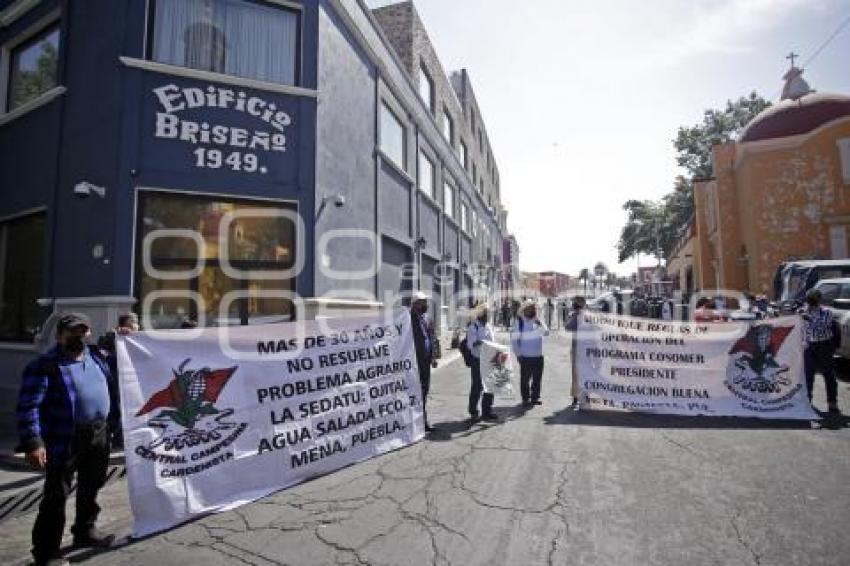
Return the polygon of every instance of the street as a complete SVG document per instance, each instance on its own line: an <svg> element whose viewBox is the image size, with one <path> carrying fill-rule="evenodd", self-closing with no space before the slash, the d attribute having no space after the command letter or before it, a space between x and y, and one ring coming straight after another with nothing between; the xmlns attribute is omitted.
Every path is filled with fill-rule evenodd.
<svg viewBox="0 0 850 566"><path fill-rule="evenodd" d="M72 553L69 559L89 564L180 565L201 564L451 564L762 565L835 565L848 564L850 511L850 434L844 421L834 428L814 429L810 423L619 414L568 410L569 352L566 336L559 332L547 339L543 405L524 412L515 400L496 400L503 424L466 426L465 409L469 380L463 361L456 361L434 374L429 410L437 431L418 444L330 474L229 512L210 516L138 542L123 542L106 553ZM101 494L102 526L126 537L130 526L125 479L108 485ZM10 564L25 562L33 513L1 523L0 562ZM843 408L850 409L850 387L842 380L839 401ZM824 407L823 386L818 377L815 405Z"/></svg>

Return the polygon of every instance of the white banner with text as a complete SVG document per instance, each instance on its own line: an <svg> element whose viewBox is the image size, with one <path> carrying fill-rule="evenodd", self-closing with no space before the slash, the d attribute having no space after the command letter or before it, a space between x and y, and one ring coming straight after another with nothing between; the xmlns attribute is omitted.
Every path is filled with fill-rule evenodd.
<svg viewBox="0 0 850 566"><path fill-rule="evenodd" d="M417 441L424 436L418 372L408 311L398 311L387 319L376 317L195 330L139 332L118 340L119 369L126 458L135 536L141 536L166 529L199 515L230 509L281 489Z"/></svg>
<svg viewBox="0 0 850 566"><path fill-rule="evenodd" d="M581 400L583 407L685 415L730 416L781 419L818 419L808 402L803 369L802 325L795 316L748 323L717 323L709 324L641 319L597 313L586 313L581 316L577 338L576 366L582 391Z"/></svg>

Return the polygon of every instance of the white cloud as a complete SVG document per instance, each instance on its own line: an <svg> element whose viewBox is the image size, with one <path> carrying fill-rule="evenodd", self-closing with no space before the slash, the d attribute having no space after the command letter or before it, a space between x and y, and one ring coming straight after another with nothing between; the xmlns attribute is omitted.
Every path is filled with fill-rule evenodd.
<svg viewBox="0 0 850 566"><path fill-rule="evenodd" d="M679 21L670 28L675 32L661 37L647 47L651 55L646 61L650 65L660 67L670 67L695 57L707 55L729 55L740 54L754 50L758 45L761 35L772 30L790 18L802 7L813 10L822 4L817 0L704 0L687 4L686 13L674 18Z"/></svg>

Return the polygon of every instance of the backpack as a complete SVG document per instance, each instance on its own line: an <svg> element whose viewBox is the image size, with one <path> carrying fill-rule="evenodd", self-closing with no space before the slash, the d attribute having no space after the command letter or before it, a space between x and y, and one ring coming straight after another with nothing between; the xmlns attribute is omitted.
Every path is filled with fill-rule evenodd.
<svg viewBox="0 0 850 566"><path fill-rule="evenodd" d="M468 333L469 331L467 326L467 332L463 336L459 344L459 349L464 361L465 365L468 367L473 367L475 359L468 345Z"/></svg>

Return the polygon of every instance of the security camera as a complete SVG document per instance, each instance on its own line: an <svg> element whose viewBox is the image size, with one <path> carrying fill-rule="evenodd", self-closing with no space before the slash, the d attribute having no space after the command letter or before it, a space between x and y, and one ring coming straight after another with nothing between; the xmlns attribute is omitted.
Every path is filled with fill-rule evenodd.
<svg viewBox="0 0 850 566"><path fill-rule="evenodd" d="M334 201L334 205L337 207L341 207L345 206L346 202L346 200L345 196L339 194L335 196Z"/></svg>
<svg viewBox="0 0 850 566"><path fill-rule="evenodd" d="M90 197L93 193L102 198L105 198L106 189L95 185L87 181L78 182L74 187L74 194L83 199Z"/></svg>

